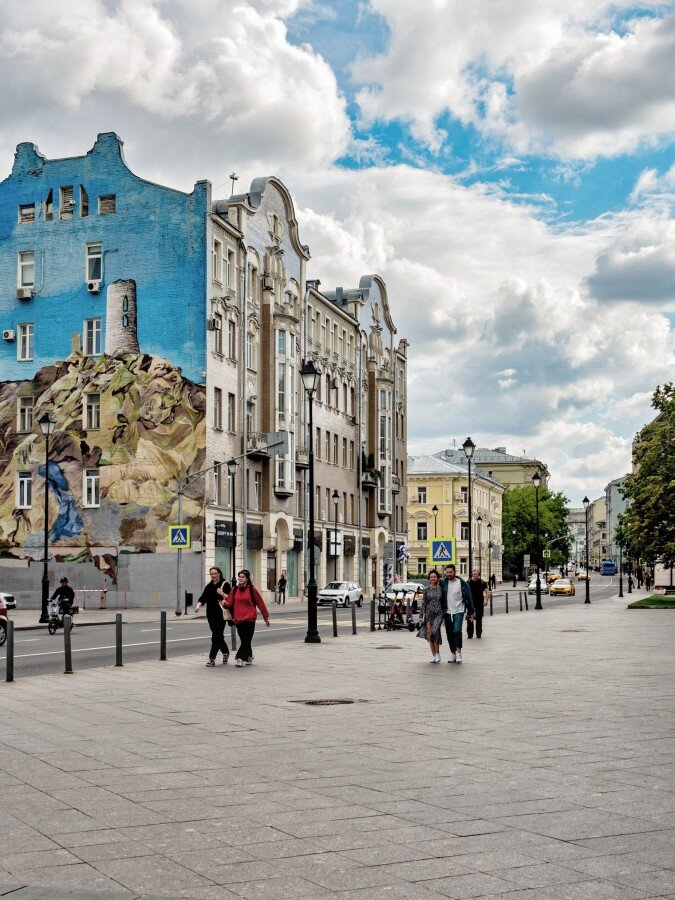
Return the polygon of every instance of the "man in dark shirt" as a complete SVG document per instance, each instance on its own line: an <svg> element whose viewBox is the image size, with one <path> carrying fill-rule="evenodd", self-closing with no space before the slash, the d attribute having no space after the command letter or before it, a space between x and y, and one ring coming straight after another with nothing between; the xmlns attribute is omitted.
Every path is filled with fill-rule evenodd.
<svg viewBox="0 0 675 900"><path fill-rule="evenodd" d="M482 638L482 626L484 605L489 597L489 588L487 584L481 577L479 572L476 568L472 573L468 583L471 593L475 611L475 630L477 639ZM467 619L467 638L472 639L474 635L474 621Z"/></svg>
<svg viewBox="0 0 675 900"><path fill-rule="evenodd" d="M54 592L51 598L52 601L56 599L59 603L59 608L62 615L69 615L75 596L74 590L69 586L67 578L63 577L60 581L60 585Z"/></svg>

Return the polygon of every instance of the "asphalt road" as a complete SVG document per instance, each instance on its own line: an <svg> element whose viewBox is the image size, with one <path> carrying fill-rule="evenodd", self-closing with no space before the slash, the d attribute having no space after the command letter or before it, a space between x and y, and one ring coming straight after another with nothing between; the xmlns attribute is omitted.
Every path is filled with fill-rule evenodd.
<svg viewBox="0 0 675 900"><path fill-rule="evenodd" d="M21 631L15 633L15 651L14 674L15 679L41 674L62 674L64 666L64 643L62 630L53 636L41 631ZM80 628L76 625L72 633L73 668L75 672L89 668L115 664L115 628L112 624ZM303 640L307 630L306 605L284 607L274 606L271 610L272 625L268 630L259 619L254 641L254 648L260 648L261 655L266 644ZM205 616L191 617L189 621L178 622L167 617L167 654L168 658L201 652L205 664L210 643L210 634ZM159 658L159 612L157 622L125 623L123 633L123 664ZM618 578L596 578L591 584L591 600L606 598L618 592ZM578 583L576 598L552 598L542 595L543 607L584 603L584 583ZM325 637L332 636L332 620L330 607L318 607L319 633ZM351 637L351 611L339 608L338 613L338 636ZM516 590L509 588L509 614L520 614L518 594L524 589L521 582ZM369 629L369 607L367 603L357 611L357 629ZM493 602L494 616L505 615L505 591L499 590ZM0 649L0 677L4 679L6 646ZM485 633L489 631L489 613L486 608ZM535 597L528 598L530 612L534 609ZM231 646L228 627L226 637Z"/></svg>

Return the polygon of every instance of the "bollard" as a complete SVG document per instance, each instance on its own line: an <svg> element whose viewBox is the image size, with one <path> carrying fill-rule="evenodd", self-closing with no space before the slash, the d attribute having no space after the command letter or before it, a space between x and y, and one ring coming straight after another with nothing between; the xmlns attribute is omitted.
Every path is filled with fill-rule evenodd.
<svg viewBox="0 0 675 900"><path fill-rule="evenodd" d="M526 611L529 611L528 598L527 591L524 591L523 594L524 595L525 607Z"/></svg>
<svg viewBox="0 0 675 900"><path fill-rule="evenodd" d="M332 608L332 613L333 633L333 637L338 637L337 622L337 603L334 599L331 604Z"/></svg>
<svg viewBox="0 0 675 900"><path fill-rule="evenodd" d="M73 674L72 663L71 632L72 617L68 615L63 616L64 630L64 643L65 663L64 674Z"/></svg>
<svg viewBox="0 0 675 900"><path fill-rule="evenodd" d="M378 612L378 623L377 630L382 630L381 617L382 617L381 606L381 602L380 598L375 599L377 595L373 594L373 602L377 602Z"/></svg>
<svg viewBox="0 0 675 900"><path fill-rule="evenodd" d="M523 611L523 607L522 592L519 592L519 605L520 611Z"/></svg>
<svg viewBox="0 0 675 900"><path fill-rule="evenodd" d="M116 661L115 666L119 667L123 666L122 656L123 658L122 641L122 613L117 613L115 617L116 637Z"/></svg>
<svg viewBox="0 0 675 900"><path fill-rule="evenodd" d="M373 599L370 604L370 630L371 632L375 631L375 600Z"/></svg>
<svg viewBox="0 0 675 900"><path fill-rule="evenodd" d="M490 592L489 605L490 612L490 616L493 616L493 596L492 592Z"/></svg>
<svg viewBox="0 0 675 900"><path fill-rule="evenodd" d="M14 678L14 623L10 618L7 622L6 657L6 682L13 682Z"/></svg>
<svg viewBox="0 0 675 900"><path fill-rule="evenodd" d="M237 650L237 635L236 628L234 622L230 622L231 634L231 640L232 650L235 651Z"/></svg>
<svg viewBox="0 0 675 900"><path fill-rule="evenodd" d="M160 614L160 661L165 661L167 658L167 646L166 648L167 638L166 630L167 616L166 611L162 610Z"/></svg>
<svg viewBox="0 0 675 900"><path fill-rule="evenodd" d="M357 634L356 615L356 605L355 601L351 601L352 626L352 634L355 635Z"/></svg>
<svg viewBox="0 0 675 900"><path fill-rule="evenodd" d="M509 611L509 596L508 592L506 592L505 597L505 611L508 615Z"/></svg>

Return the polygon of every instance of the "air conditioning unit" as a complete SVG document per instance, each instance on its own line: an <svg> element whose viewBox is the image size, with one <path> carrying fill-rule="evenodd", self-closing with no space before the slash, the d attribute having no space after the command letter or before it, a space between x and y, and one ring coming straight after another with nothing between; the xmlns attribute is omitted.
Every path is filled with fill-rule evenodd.
<svg viewBox="0 0 675 900"><path fill-rule="evenodd" d="M14 330L10 329L4 329L3 332L3 339L6 341L11 342L15 341L16 335Z"/></svg>
<svg viewBox="0 0 675 900"><path fill-rule="evenodd" d="M94 294L99 294L101 289L101 280L92 280L87 282L87 289L89 293Z"/></svg>
<svg viewBox="0 0 675 900"><path fill-rule="evenodd" d="M208 320L208 329L212 331L216 331L221 330L222 326L222 319L215 317Z"/></svg>
<svg viewBox="0 0 675 900"><path fill-rule="evenodd" d="M34 295L34 289L31 287L19 287L16 291L16 295L17 299L24 300L30 300Z"/></svg>

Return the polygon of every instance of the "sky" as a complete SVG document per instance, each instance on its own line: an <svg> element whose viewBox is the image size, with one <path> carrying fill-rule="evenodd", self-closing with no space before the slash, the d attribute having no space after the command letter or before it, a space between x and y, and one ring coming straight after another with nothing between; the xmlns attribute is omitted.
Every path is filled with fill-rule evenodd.
<svg viewBox="0 0 675 900"><path fill-rule="evenodd" d="M335 0L0 0L0 178L10 171L16 143L32 140L48 158L83 154L101 131L115 131L124 139L127 163L136 174L185 190L206 177L219 198L230 194L230 172L237 172L239 192L256 176L278 174L294 195L302 240L311 247L309 277L320 277L324 289L356 286L362 274L377 272L386 280L398 336L409 340L409 452L433 453L471 436L476 444L539 457L549 466L552 489L564 491L573 505L600 496L606 484L629 470L632 438L653 415L649 400L656 385L675 379L675 149L675 11L672 3L593 0Z"/></svg>

